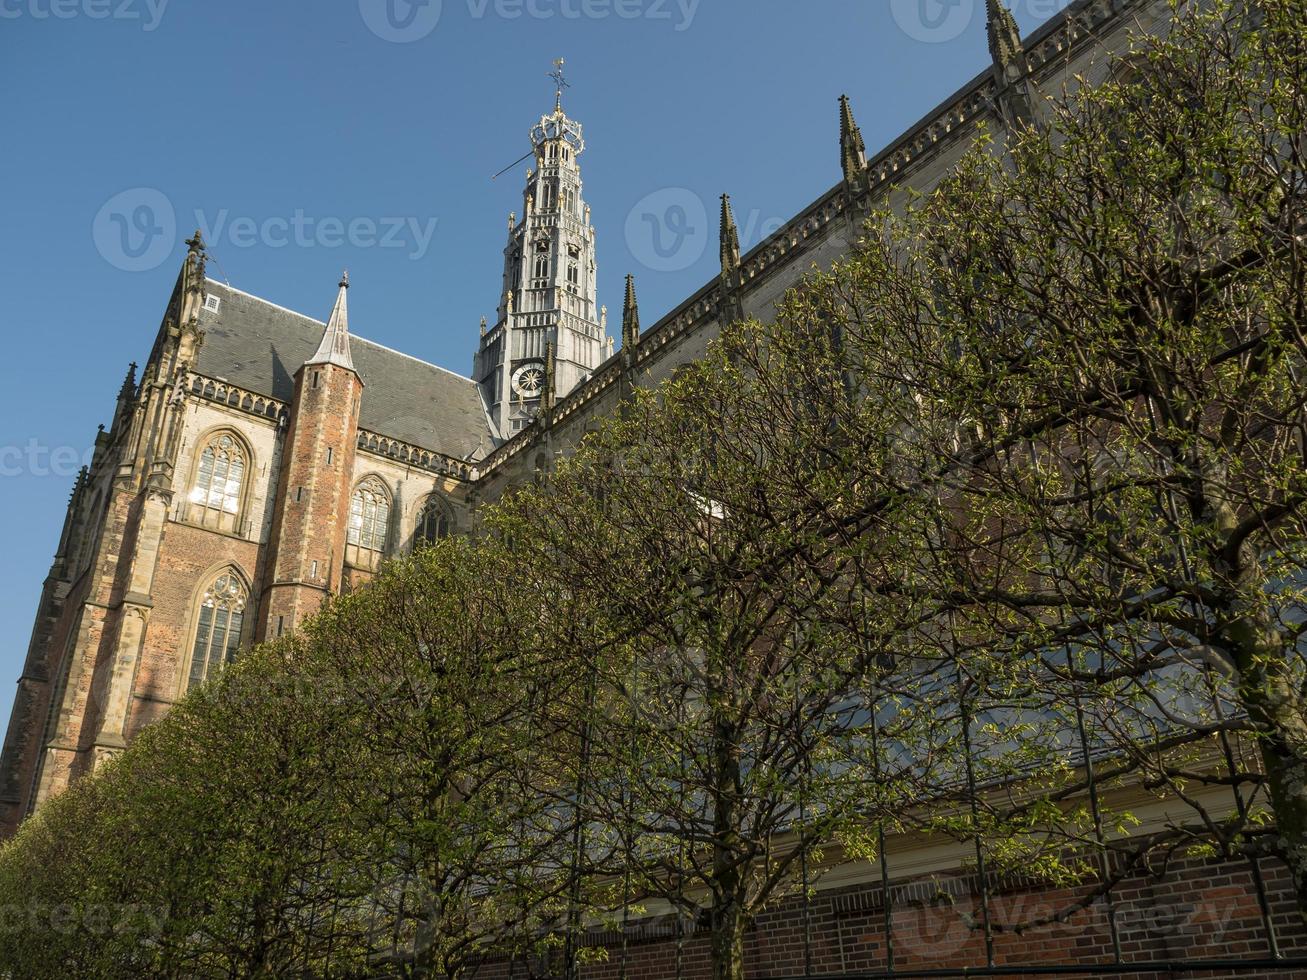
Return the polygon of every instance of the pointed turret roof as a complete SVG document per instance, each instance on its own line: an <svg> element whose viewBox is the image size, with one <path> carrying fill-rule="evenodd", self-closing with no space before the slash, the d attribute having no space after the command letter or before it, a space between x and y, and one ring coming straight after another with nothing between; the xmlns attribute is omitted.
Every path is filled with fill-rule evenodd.
<svg viewBox="0 0 1307 980"><path fill-rule="evenodd" d="M321 342L316 353L304 363L309 364L333 364L355 372L350 347L348 325L348 313L347 294L349 286L348 272L345 270L339 283L339 291Z"/></svg>

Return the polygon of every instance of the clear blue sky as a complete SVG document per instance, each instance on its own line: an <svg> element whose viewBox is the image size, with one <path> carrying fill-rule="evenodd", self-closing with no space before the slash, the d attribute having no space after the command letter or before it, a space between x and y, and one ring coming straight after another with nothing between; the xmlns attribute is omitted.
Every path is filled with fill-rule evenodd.
<svg viewBox="0 0 1307 980"><path fill-rule="evenodd" d="M203 225L211 242L210 274L285 306L325 319L343 266L352 272L351 321L354 332L465 374L469 371L481 315L494 316L508 211L520 209L524 163L493 183L490 176L526 152L528 128L552 106L551 61L567 58L567 111L584 124L589 147L581 162L597 232L601 298L619 326L623 276L636 273L643 321L648 326L715 274L716 198L731 192L747 249L839 179L837 96L851 95L870 153L887 143L988 63L981 0L418 0L0 0L0 302L5 344L0 369L0 495L5 521L6 560L0 568L0 726L6 724L43 578L48 570L78 461L109 417L128 362L146 358L191 230ZM1066 0L1015 0L1014 11L1027 32L1064 5Z"/></svg>

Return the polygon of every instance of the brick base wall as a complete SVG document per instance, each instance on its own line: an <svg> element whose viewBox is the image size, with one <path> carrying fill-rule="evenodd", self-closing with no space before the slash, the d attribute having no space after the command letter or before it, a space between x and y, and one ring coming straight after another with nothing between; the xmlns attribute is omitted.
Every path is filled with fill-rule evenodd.
<svg viewBox="0 0 1307 980"><path fill-rule="evenodd" d="M993 940L996 966L1012 966L1011 978L1030 976L1020 966L1079 965L1087 968L1083 976L1097 975L1094 966L1113 962L1109 910L1115 915L1124 963L1211 959L1260 960L1269 958L1269 946L1249 864L1193 861L1175 863L1166 874L1129 880L1114 892L1111 902L1098 898L1065 920L1017 932L997 930ZM747 936L747 977L771 980L805 975L805 933L810 935L812 973L818 976L877 974L887 969L882 888L865 886L819 893L809 903L806 929L802 902L794 898L762 916ZM984 932L968 924L981 922L975 875L940 875L890 886L895 970L938 971L986 966ZM654 919L630 926L624 964L620 932L591 936L591 953L607 959L583 967L584 980L668 980L678 977L674 921ZM1086 897L1087 890L1004 886L999 882L991 896L992 922L1013 923L1047 917ZM1267 859L1261 865L1276 934L1283 957L1307 958L1307 934L1292 897L1286 869ZM1307 969L1225 970L1112 974L1143 980L1165 977L1307 978ZM708 938L702 930L683 940L681 977L691 980L711 977ZM477 974L498 979L561 976L558 963L499 963Z"/></svg>

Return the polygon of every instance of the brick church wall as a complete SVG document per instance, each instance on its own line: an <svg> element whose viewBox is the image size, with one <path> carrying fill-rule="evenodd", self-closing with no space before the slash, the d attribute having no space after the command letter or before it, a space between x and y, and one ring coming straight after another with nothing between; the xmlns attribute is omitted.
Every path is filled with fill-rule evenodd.
<svg viewBox="0 0 1307 980"><path fill-rule="evenodd" d="M1250 869L1246 861L1226 862L1191 859L1175 862L1163 875L1127 879L1113 894L1112 903L1124 964L1189 960L1257 960L1269 958L1267 936ZM815 976L868 975L887 969L883 890L878 882L816 892L805 916L802 900L793 897L760 916L746 937L746 975L752 980L778 980L805 976L805 935L810 935L811 967ZM981 921L976 875L943 874L894 882L889 889L895 969L900 972L959 970L987 965L983 931L968 924ZM1100 897L1064 920L1017 933L1000 931L994 938L995 965L1012 966L1011 979L1029 976L1020 966L1081 965L1093 976L1093 967L1113 962L1108 902ZM620 931L591 934L586 943L591 961L581 969L582 980L671 980L678 977L676 930L671 916L631 921L624 964ZM1062 910L1087 896L1088 887L1054 889L993 881L991 901L992 921L999 923L1038 919ZM1265 859L1261 866L1277 940L1284 958L1307 957L1307 933L1292 897L1288 873L1283 866ZM709 941L703 926L683 938L681 975L687 980L706 980L711 976ZM478 975L494 980L559 975L556 962L489 963ZM1304 971L1286 968L1244 971L1228 969L1181 973L1185 976L1258 978L1266 980L1304 976ZM1170 971L1144 970L1119 975L1145 980L1176 975Z"/></svg>

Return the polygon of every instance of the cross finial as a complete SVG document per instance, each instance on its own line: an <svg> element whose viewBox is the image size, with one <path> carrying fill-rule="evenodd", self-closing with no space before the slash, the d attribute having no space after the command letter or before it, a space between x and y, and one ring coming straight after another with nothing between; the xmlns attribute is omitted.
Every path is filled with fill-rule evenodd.
<svg viewBox="0 0 1307 980"><path fill-rule="evenodd" d="M561 103L563 91L572 86L566 81L564 68L566 59L560 58L554 61L555 70L547 75L555 82L556 88L556 111L561 111L562 108Z"/></svg>

